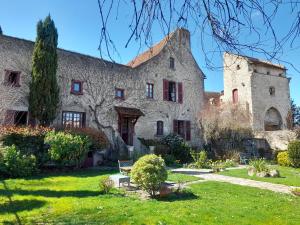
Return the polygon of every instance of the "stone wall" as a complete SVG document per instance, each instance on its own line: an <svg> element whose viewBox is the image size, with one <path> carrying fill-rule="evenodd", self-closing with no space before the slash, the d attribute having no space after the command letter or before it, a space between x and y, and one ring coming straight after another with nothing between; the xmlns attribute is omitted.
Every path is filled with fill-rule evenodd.
<svg viewBox="0 0 300 225"><path fill-rule="evenodd" d="M60 107L54 125L62 125L62 111L86 112L86 124L91 127L96 127L95 121L90 106L94 107L98 107L97 116L103 126L113 128L116 132L118 129L118 115L113 106L120 106L140 109L146 115L139 118L135 126L135 146L139 148L138 136L147 139L156 137L156 122L161 119L164 123L164 134L172 133L173 120L190 120L192 129L190 144L194 146L201 146L202 142L200 136L200 132L197 122L197 118L204 102L204 76L194 59L191 53L189 36L184 39L180 33L181 31L177 30L168 43L159 54L137 67L133 68L129 66L113 63L96 58L60 49L58 51L58 67L57 74L60 87L61 99ZM0 78L3 82L5 69L21 71L21 87L10 87L11 92L17 93L15 96L19 96L17 101L12 101L4 95L4 90L8 88L1 84L1 96L2 101L7 103L5 109L17 110L21 109L25 111L28 109L28 85L30 81L31 59L34 43L26 40L5 36L0 36ZM166 79L183 83L183 103L163 101L163 79ZM79 80L83 81L83 95L74 95L70 93L72 80ZM154 84L154 99L148 99L145 94L146 83L150 82ZM125 100L120 100L115 98L115 88L123 88L125 91ZM171 55L175 60L175 69L169 68L169 59ZM110 139L111 132L109 129L105 131Z"/></svg>

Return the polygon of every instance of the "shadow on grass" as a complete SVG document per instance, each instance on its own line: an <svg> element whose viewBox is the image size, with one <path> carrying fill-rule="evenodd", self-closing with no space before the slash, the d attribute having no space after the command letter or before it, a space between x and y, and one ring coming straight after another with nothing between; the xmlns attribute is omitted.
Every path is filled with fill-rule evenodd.
<svg viewBox="0 0 300 225"><path fill-rule="evenodd" d="M31 195L35 196L54 197L58 198L61 197L75 197L79 198L88 197L98 196L101 194L97 191L90 191L86 190L78 191L64 191L44 190L28 190L16 189L12 189L10 190L6 189L0 191L0 195L7 196L11 196L15 194L20 195Z"/></svg>
<svg viewBox="0 0 300 225"><path fill-rule="evenodd" d="M73 170L63 171L59 170L47 171L42 171L42 174L33 176L31 177L22 178L22 179L27 180L33 180L45 178L60 177L74 177L83 178L94 177L104 175L109 175L113 174L118 173L118 171L114 169L108 169L106 170L98 169L94 168L96 169L83 169Z"/></svg>
<svg viewBox="0 0 300 225"><path fill-rule="evenodd" d="M0 204L0 214L7 213L16 213L18 212L28 210L26 211L32 210L36 208L39 208L45 205L46 202L45 201L37 200L11 200L13 201L8 201L3 204Z"/></svg>
<svg viewBox="0 0 300 225"><path fill-rule="evenodd" d="M182 191L184 192L174 193L173 193L165 197L158 198L157 200L160 201L170 202L179 201L183 201L194 200L199 199L199 196L195 195L193 192L187 191Z"/></svg>

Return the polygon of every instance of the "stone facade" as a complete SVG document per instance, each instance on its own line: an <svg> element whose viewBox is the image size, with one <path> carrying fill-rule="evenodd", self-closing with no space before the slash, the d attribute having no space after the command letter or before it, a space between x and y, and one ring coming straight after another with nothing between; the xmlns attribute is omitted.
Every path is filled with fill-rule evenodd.
<svg viewBox="0 0 300 225"><path fill-rule="evenodd" d="M61 125L66 118L78 116L65 113L68 112L80 112L80 116L84 115L84 126L101 127L112 142L114 135L122 137L125 122L132 135L130 145L140 148L139 138L153 139L157 137L157 121L163 121L163 135L179 131L179 127L174 128L175 121L190 121L182 127L187 133L190 126L189 132L186 137L191 146L202 146L201 137L197 122L197 117L203 106L204 100L204 75L197 64L191 52L189 31L182 29L178 29L152 48L139 56L127 65L123 65L69 51L58 49L58 69L57 74L60 87L61 101L57 117L52 125ZM2 107L2 111L28 111L28 85L30 81L31 59L34 43L29 41L2 35L0 39L0 61L1 99L8 104ZM175 85L176 94L175 101L168 101L164 98L165 92L164 79ZM9 86L5 85L9 71L20 72L20 85ZM71 92L74 83L79 82L82 86L82 92L77 94ZM146 96L146 89L150 83L153 90L153 97ZM117 89L124 93L123 97L116 98ZM3 123L7 122L7 115L3 115L1 119ZM29 121L29 115L26 120Z"/></svg>
<svg viewBox="0 0 300 225"><path fill-rule="evenodd" d="M286 77L286 68L281 65L277 65L266 61L262 61L254 58L243 56L239 56L228 53L224 53L224 95L220 98L225 102L230 102L235 101L244 106L249 112L251 116L251 121L253 129L259 131L267 130L267 131L287 129L287 120L288 114L291 108L290 101L290 94L289 83L290 79Z"/></svg>

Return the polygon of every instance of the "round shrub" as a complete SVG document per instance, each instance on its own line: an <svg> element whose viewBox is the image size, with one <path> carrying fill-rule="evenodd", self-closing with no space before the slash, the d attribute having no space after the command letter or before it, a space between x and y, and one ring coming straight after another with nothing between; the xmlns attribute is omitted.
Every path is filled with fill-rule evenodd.
<svg viewBox="0 0 300 225"><path fill-rule="evenodd" d="M134 165L131 172L131 176L134 182L144 190L152 197L155 197L156 193L158 192L162 182L164 182L167 178L167 173L164 160L159 156L153 155L155 154L149 154L151 155L146 155L140 158Z"/></svg>
<svg viewBox="0 0 300 225"><path fill-rule="evenodd" d="M54 161L62 166L75 166L78 168L84 160L91 145L90 139L86 136L67 133L61 132L56 132L52 131L46 134L45 140L45 144L46 143L50 145L49 154L50 152L50 158Z"/></svg>
<svg viewBox="0 0 300 225"><path fill-rule="evenodd" d="M288 152L286 151L281 151L283 152L279 152L277 155L277 163L282 166L290 166L291 164L291 163L288 156Z"/></svg>
<svg viewBox="0 0 300 225"><path fill-rule="evenodd" d="M289 143L288 148L288 156L290 161L292 165L293 166L299 168L300 166L300 142L298 139L297 141L293 141Z"/></svg>
<svg viewBox="0 0 300 225"><path fill-rule="evenodd" d="M102 194L108 194L113 187L113 185L114 185L112 180L108 177L110 176L105 176L101 177L101 178L99 182L99 186L100 192Z"/></svg>
<svg viewBox="0 0 300 225"><path fill-rule="evenodd" d="M20 151L17 150L16 146L9 146L0 149L0 175L3 177L16 178L21 177L25 177L30 176L37 172L36 159L34 155L22 155Z"/></svg>

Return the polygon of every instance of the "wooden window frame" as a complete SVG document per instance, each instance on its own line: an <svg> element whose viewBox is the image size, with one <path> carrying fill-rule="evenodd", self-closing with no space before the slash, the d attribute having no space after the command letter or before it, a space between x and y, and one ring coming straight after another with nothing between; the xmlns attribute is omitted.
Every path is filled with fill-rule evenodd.
<svg viewBox="0 0 300 225"><path fill-rule="evenodd" d="M150 99L153 99L154 97L154 84L152 83L146 83L146 97Z"/></svg>
<svg viewBox="0 0 300 225"><path fill-rule="evenodd" d="M69 111L62 111L62 126L66 128L81 128L85 128L86 122L86 114L85 112ZM67 113L72 115L71 118L72 116L71 124L72 122L71 126L68 126L64 124L68 121L65 120L67 116L68 115L64 115L67 114ZM79 119L80 117L79 124L80 122L79 127L78 126L74 126L74 123L78 121L73 120L75 119L75 114L79 114Z"/></svg>
<svg viewBox="0 0 300 225"><path fill-rule="evenodd" d="M191 140L191 122L188 120L173 120L173 133L180 135L184 140L189 141ZM181 135L179 132L179 124L182 124L183 133Z"/></svg>
<svg viewBox="0 0 300 225"><path fill-rule="evenodd" d="M156 123L157 127L156 134L158 136L163 136L164 134L164 122L160 120L161 121L157 121Z"/></svg>
<svg viewBox="0 0 300 225"><path fill-rule="evenodd" d="M76 95L83 95L83 81L77 80L72 80L71 87L71 94ZM74 84L79 84L80 86L80 91L75 91L74 86L76 85Z"/></svg>
<svg viewBox="0 0 300 225"><path fill-rule="evenodd" d="M173 81L168 81L168 101L173 102L177 102L177 85L176 85L177 83ZM173 100L171 95L173 93L169 90L171 89L170 87L172 83L174 90L174 98Z"/></svg>
<svg viewBox="0 0 300 225"><path fill-rule="evenodd" d="M125 100L125 89L119 88L115 88L115 99ZM118 96L117 93L119 91L121 91L122 95L123 96Z"/></svg>

